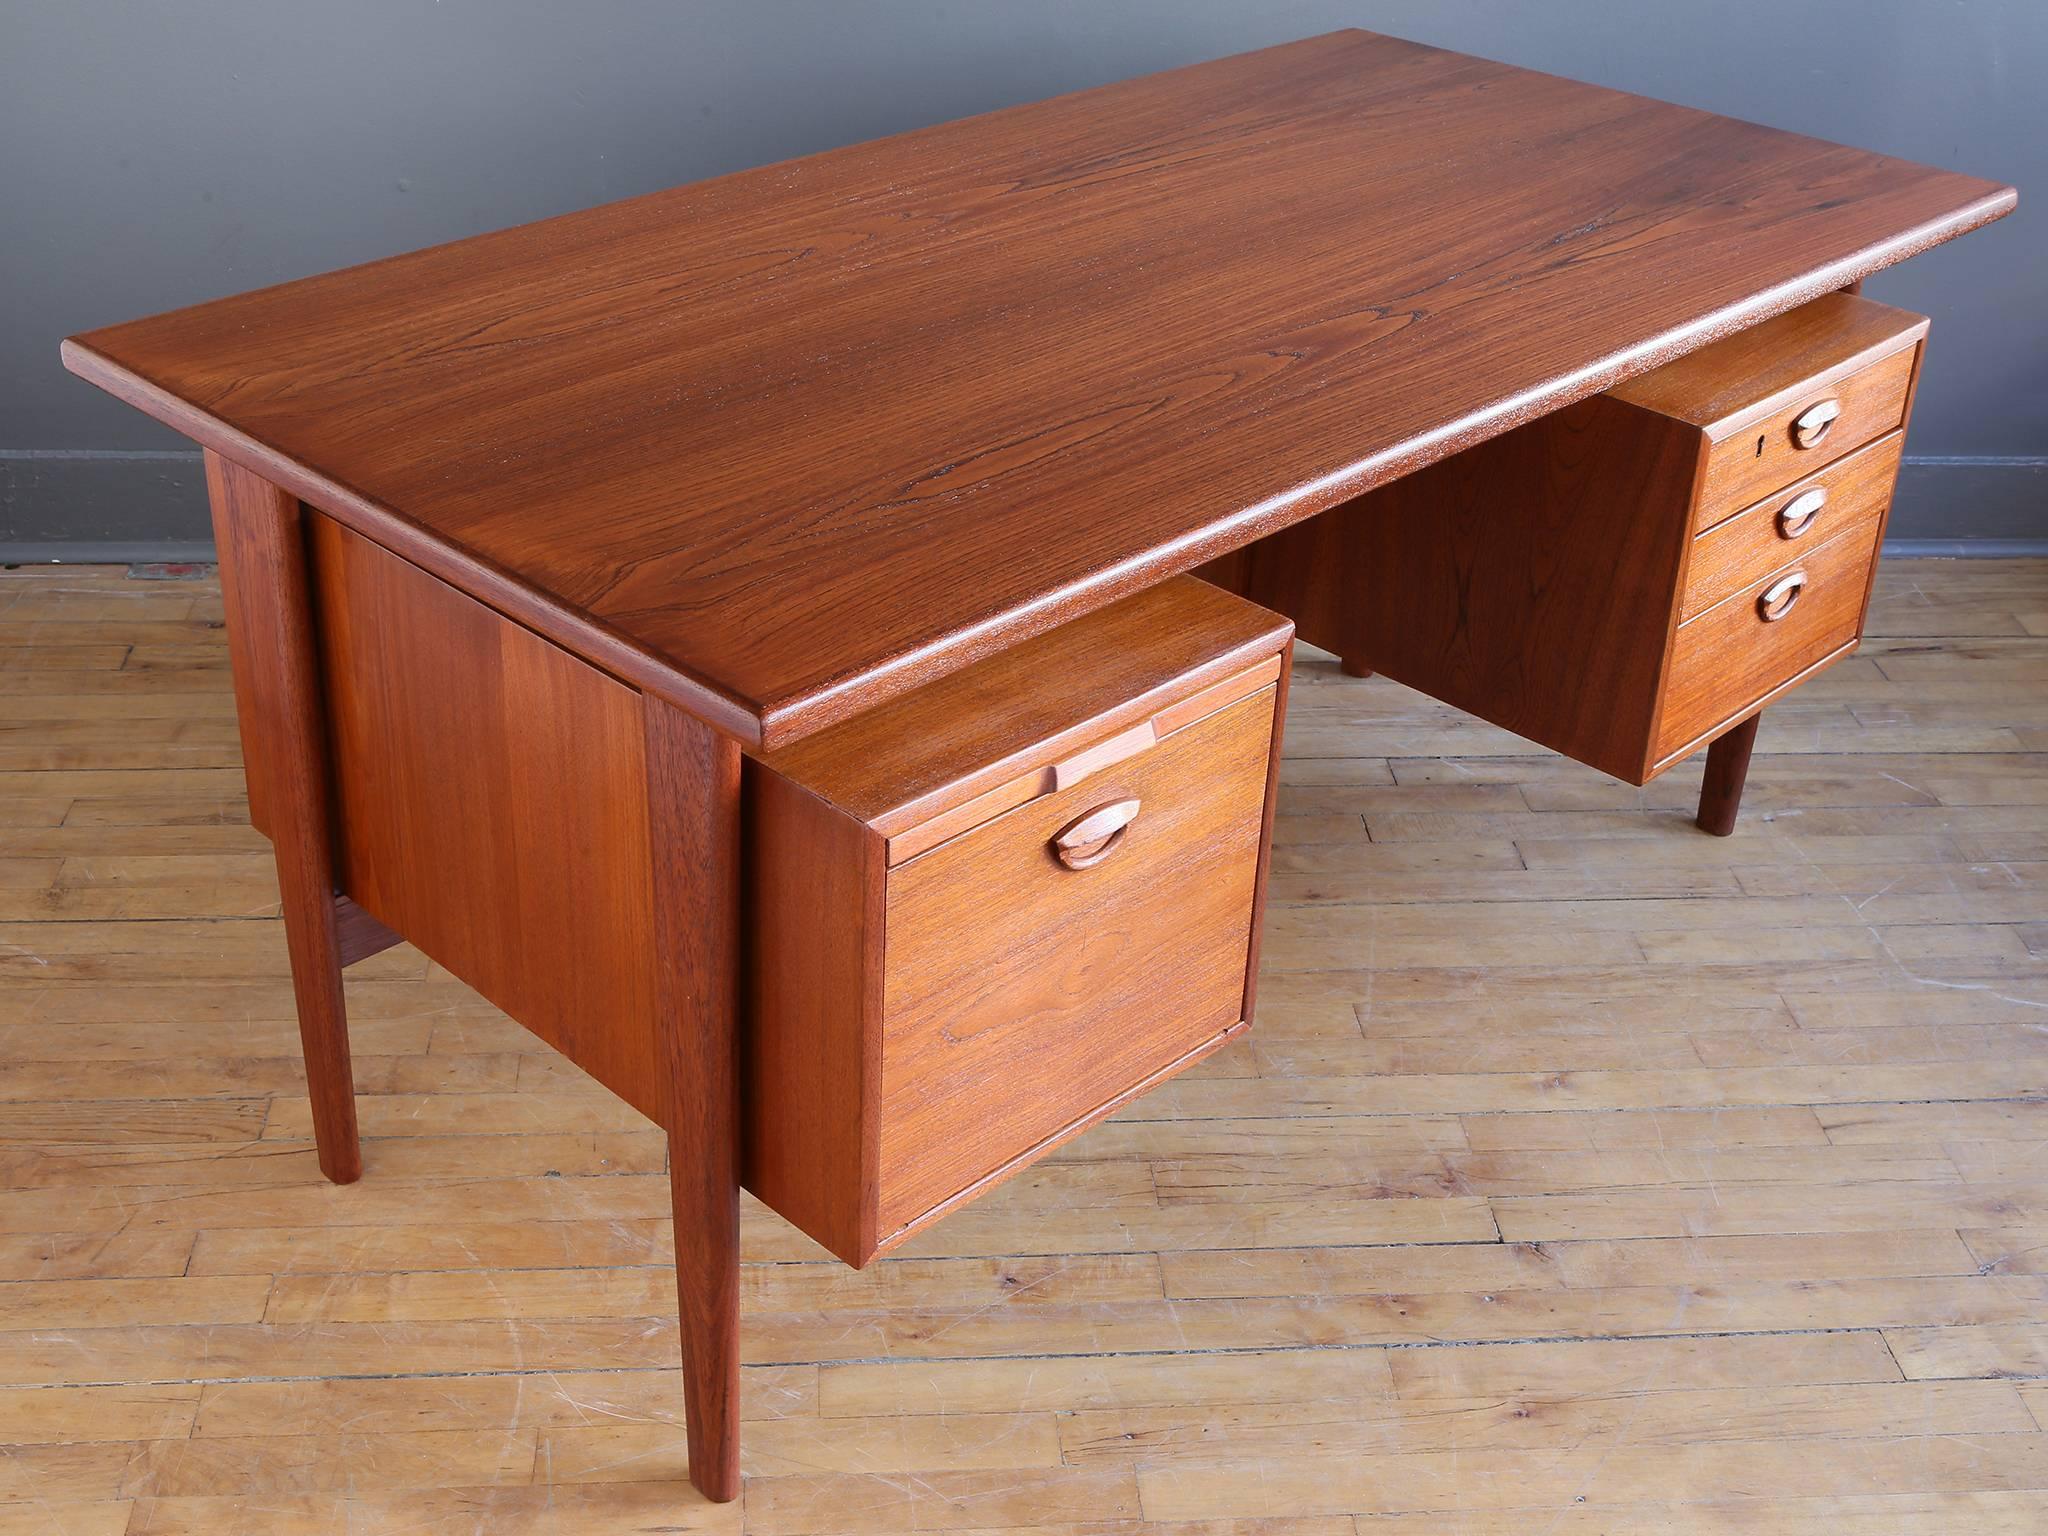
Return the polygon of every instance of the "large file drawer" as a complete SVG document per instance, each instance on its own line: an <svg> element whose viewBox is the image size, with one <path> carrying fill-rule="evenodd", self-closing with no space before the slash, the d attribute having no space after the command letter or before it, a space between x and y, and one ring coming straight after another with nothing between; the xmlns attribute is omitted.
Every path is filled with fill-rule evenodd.
<svg viewBox="0 0 2048 1536"><path fill-rule="evenodd" d="M856 1265L1240 1032L1247 1012L1277 729L1291 629L1286 620L1186 577L1074 623L750 765L750 1002L745 1179L756 1195Z"/></svg>

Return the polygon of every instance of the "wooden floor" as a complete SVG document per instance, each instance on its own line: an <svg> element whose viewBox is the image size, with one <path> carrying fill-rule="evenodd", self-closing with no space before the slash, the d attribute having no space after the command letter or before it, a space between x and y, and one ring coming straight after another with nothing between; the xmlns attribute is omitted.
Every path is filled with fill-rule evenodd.
<svg viewBox="0 0 2048 1536"><path fill-rule="evenodd" d="M1715 841L1689 826L1698 762L1639 793L1379 681L1353 682L1312 656L1298 672L1259 1025L1246 1041L861 1275L756 1208L746 1216L744 1504L708 1507L685 1485L662 1137L406 947L350 972L368 1174L347 1190L317 1180L266 846L247 828L215 588L86 570L0 573L0 1383L0 1536L984 1531L1041 1536L1611 1536L1627 1532L2014 1536L2048 1526L2048 562L1888 565L1864 650L1768 717L1738 835Z"/></svg>

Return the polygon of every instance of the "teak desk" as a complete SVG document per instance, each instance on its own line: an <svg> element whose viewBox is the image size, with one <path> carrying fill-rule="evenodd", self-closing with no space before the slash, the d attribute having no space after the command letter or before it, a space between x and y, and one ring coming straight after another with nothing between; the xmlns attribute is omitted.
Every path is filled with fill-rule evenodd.
<svg viewBox="0 0 2048 1536"><path fill-rule="evenodd" d="M1298 618L1307 634L1613 770L1640 776L1717 733L1743 746L1760 701L1854 643L1925 322L1830 293L2012 208L2009 187L1368 33L1347 31L659 193L86 334L64 344L66 365L206 447L254 821L274 844L323 1169L341 1183L359 1174L340 970L402 933L668 1129L693 1480L714 1499L737 1492L737 1196L740 1180L856 1263L1245 1024L1289 621L1178 574L1196 567ZM1810 558L1788 567L1814 517L1809 472L1867 443Z"/></svg>

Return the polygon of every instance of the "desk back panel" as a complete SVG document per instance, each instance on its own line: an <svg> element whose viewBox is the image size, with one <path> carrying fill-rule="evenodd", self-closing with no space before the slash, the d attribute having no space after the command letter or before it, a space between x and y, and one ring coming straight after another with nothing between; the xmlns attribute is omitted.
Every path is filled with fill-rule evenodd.
<svg viewBox="0 0 2048 1536"><path fill-rule="evenodd" d="M1698 432L1609 397L1596 396L1397 481L1203 569L1200 574L1295 618L1300 637L1561 753L1624 778L1641 779L1686 533L1683 515L1701 456Z"/></svg>
<svg viewBox="0 0 2048 1536"><path fill-rule="evenodd" d="M309 533L337 807L338 876L343 892L653 1120L662 1119L653 1024L651 895L642 700L637 693L339 524L315 515Z"/></svg>

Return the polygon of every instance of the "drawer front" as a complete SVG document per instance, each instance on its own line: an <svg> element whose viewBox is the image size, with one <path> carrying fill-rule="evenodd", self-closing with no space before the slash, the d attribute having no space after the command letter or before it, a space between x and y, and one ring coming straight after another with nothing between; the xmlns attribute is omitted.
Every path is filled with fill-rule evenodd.
<svg viewBox="0 0 2048 1536"><path fill-rule="evenodd" d="M1900 460L1904 433L1893 432L1696 536L1689 556L1680 620L1691 619L1817 547L1881 517L1889 501Z"/></svg>
<svg viewBox="0 0 2048 1536"><path fill-rule="evenodd" d="M1033 800L890 871L887 890L878 1231L884 1239L1215 1041L1240 1023L1275 699L1270 685L1073 787ZM1134 800L1139 812L1105 853L1094 841L1070 849L1071 869L1058 858L1053 839L1094 812ZM1115 816L1075 834L1101 833Z"/></svg>
<svg viewBox="0 0 2048 1536"><path fill-rule="evenodd" d="M1841 533L1798 560L1737 593L1678 629L1667 682L1656 757L1661 761L1691 745L1857 638L1876 546L1876 527L1866 522ZM1764 600L1794 578L1803 578L1794 601L1776 620L1765 617Z"/></svg>
<svg viewBox="0 0 2048 1536"><path fill-rule="evenodd" d="M1918 346L1910 345L1844 375L1822 372L1794 393L1778 396L1769 411L1756 415L1710 445L1694 519L1695 529L1704 529L1902 425Z"/></svg>

